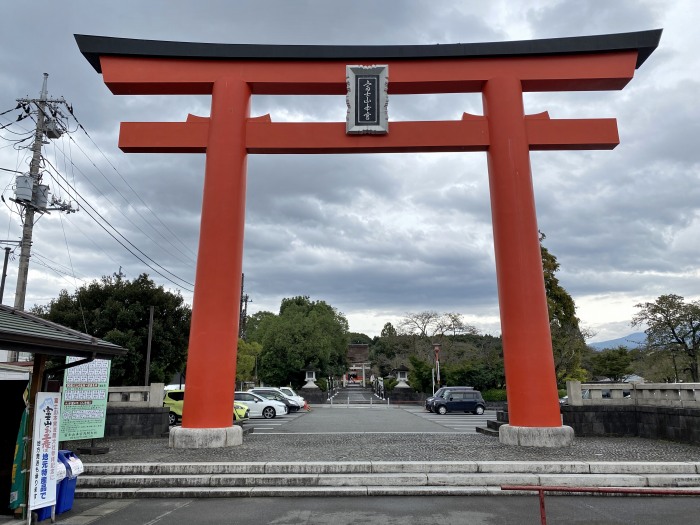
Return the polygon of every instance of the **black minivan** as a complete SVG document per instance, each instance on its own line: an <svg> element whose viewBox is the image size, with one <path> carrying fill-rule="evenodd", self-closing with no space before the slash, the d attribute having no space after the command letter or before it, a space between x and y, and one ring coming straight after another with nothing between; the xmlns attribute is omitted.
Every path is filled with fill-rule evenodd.
<svg viewBox="0 0 700 525"><path fill-rule="evenodd" d="M432 402L432 411L442 415L448 412L470 412L479 415L483 414L485 410L485 402L480 392L470 387L445 387L438 398L437 394Z"/></svg>

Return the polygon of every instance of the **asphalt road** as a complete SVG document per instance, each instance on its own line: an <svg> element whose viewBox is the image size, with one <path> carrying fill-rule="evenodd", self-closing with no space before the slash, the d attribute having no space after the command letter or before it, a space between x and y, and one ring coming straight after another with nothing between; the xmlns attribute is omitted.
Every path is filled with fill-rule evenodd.
<svg viewBox="0 0 700 525"><path fill-rule="evenodd" d="M483 497L479 496L418 498L410 497L335 498L298 497L294 498L98 500L76 500L72 512L57 516L57 522L66 525L176 525L205 523L209 525L219 524L256 525L268 524L283 525L300 524L349 525L353 524L412 525L434 524L445 525L469 524L474 525L523 525L540 523L538 497L532 496ZM548 524L620 525L624 524L647 525L686 525L697 522L698 497L624 497L552 496L545 499Z"/></svg>
<svg viewBox="0 0 700 525"><path fill-rule="evenodd" d="M482 415L459 413L450 413L443 415L433 414L420 407L408 407L400 409L378 405L364 406L336 404L333 408L327 407L316 407L310 412L303 411L268 419L251 419L245 423L245 427L252 427L255 433L262 434L278 433L285 434L330 434L360 432L391 433L409 432L413 433L430 432L465 432L474 433L476 426L486 426L487 420L496 420L496 411L487 411Z"/></svg>

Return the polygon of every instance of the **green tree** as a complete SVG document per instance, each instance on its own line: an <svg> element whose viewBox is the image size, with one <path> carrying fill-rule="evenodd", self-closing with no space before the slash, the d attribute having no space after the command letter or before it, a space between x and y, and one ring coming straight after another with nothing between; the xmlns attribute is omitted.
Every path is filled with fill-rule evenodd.
<svg viewBox="0 0 700 525"><path fill-rule="evenodd" d="M559 270L560 266L556 258L543 246L542 242L545 238L545 234L540 234L540 243L551 335L557 381L561 384L570 379L582 380L586 378L586 372L581 365L581 359L586 350L585 337L579 326L579 320L576 316L575 302L571 296L561 285L555 274Z"/></svg>
<svg viewBox="0 0 700 525"><path fill-rule="evenodd" d="M380 334L380 337L395 337L397 336L397 332L396 330L390 322L386 322Z"/></svg>
<svg viewBox="0 0 700 525"><path fill-rule="evenodd" d="M372 339L367 335L363 333L349 332L348 335L348 340L350 344L368 344L368 345L372 343Z"/></svg>
<svg viewBox="0 0 700 525"><path fill-rule="evenodd" d="M593 368L593 372L596 376L609 378L612 382L619 382L632 373L631 362L632 364L632 354L625 346L620 346L615 349L605 349L593 355L591 359Z"/></svg>
<svg viewBox="0 0 700 525"><path fill-rule="evenodd" d="M186 362L191 314L191 310L179 293L173 293L154 283L145 273L130 281L121 272L84 285L71 295L65 289L47 305L34 307L31 312L46 319L119 345L127 349L127 354L113 359L111 369L110 384L116 386L142 385L144 381L150 306L154 306L154 314L149 381L167 383L174 374L183 370Z"/></svg>
<svg viewBox="0 0 700 525"><path fill-rule="evenodd" d="M432 364L419 358L412 354L409 358L409 368L410 370L408 376L410 385L415 391L425 393L432 392Z"/></svg>
<svg viewBox="0 0 700 525"><path fill-rule="evenodd" d="M247 342L239 338L237 354L236 381L255 381L257 372L256 368L257 362L262 351L262 345L257 342Z"/></svg>
<svg viewBox="0 0 700 525"><path fill-rule="evenodd" d="M250 342L256 342L261 343L267 326L269 325L269 322L277 316L273 313L268 311L260 311L248 316L246 330L246 340Z"/></svg>
<svg viewBox="0 0 700 525"><path fill-rule="evenodd" d="M662 350L667 352L684 354L687 358L687 368L693 382L698 382L699 376L698 354L700 353L700 300L686 303L683 297L673 294L659 296L654 302L648 302L635 305L640 310L635 315L632 322L633 326L646 325L647 344L650 349Z"/></svg>
<svg viewBox="0 0 700 525"><path fill-rule="evenodd" d="M328 376L338 376L345 372L347 364L348 323L344 315L323 301L312 301L307 295L282 300L279 315L267 320L262 341L263 348L259 362L259 376L265 383L279 385L290 384L299 385L302 379L302 369L309 367L316 369L321 377Z"/></svg>

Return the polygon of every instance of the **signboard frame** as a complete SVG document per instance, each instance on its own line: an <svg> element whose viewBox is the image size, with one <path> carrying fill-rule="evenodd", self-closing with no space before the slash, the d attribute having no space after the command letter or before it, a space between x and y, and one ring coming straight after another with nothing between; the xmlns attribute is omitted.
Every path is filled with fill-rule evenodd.
<svg viewBox="0 0 700 525"><path fill-rule="evenodd" d="M374 65L370 66L354 65L346 65L347 101L346 134L388 134L388 65Z"/></svg>
<svg viewBox="0 0 700 525"><path fill-rule="evenodd" d="M109 388L109 380L111 369L111 361L104 359L96 359L88 363L69 368L64 371L64 384L62 392L62 408L61 413L62 419L60 441L69 441L100 438L104 437ZM67 356L66 361L67 365L80 359L73 356Z"/></svg>

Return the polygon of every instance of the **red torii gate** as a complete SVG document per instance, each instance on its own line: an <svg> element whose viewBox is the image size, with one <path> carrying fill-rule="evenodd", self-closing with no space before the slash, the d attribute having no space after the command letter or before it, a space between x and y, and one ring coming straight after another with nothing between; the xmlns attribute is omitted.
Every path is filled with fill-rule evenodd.
<svg viewBox="0 0 700 525"><path fill-rule="evenodd" d="M659 43L661 29L634 33L511 42L413 46L295 46L212 44L139 40L75 35L80 50L114 94L211 94L211 115L207 118L188 116L186 123L121 123L119 147L126 152L206 153L206 169L186 382L188 395L182 425L171 437L172 447L225 446L242 442L231 426L236 360L245 209L246 154L487 151L498 288L510 424L501 429L502 443L556 447L571 443L574 431L561 425L530 166L529 150L613 149L619 142L615 119L550 119L548 114L524 115L522 92L541 91L621 90ZM371 65L380 63L390 66L389 94L482 92L485 116L465 115L459 121L391 122L388 135L346 135L345 123L273 123L269 116L249 118L250 95L346 95L346 65Z"/></svg>

